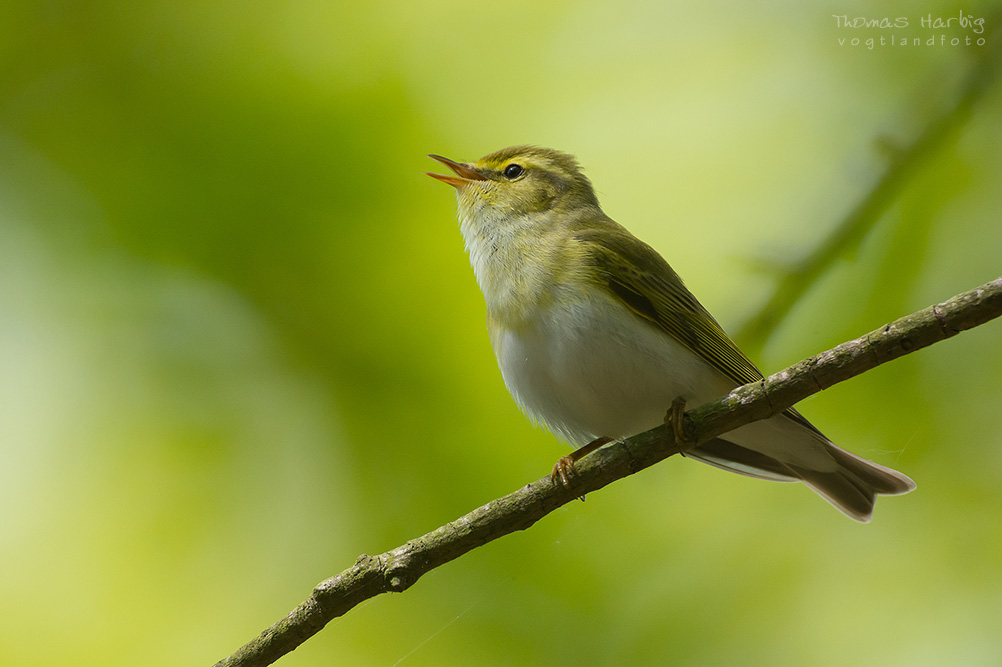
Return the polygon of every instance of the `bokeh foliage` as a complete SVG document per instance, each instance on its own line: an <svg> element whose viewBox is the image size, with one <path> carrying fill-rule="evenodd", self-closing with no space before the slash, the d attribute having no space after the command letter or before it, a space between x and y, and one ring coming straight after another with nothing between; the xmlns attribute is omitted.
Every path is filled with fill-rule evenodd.
<svg viewBox="0 0 1002 667"><path fill-rule="evenodd" d="M0 663L14 665L210 664L255 635L361 553L387 550L545 473L564 448L521 416L503 388L483 327L483 307L457 232L452 192L422 175L428 151L468 160L513 143L538 143L577 153L596 185L606 211L661 251L731 330L765 300L776 266L808 249L848 212L883 169L882 147L908 141L928 118L951 105L978 51L974 47L844 47L827 3L613 3L303 2L14 2L0 21L0 563ZM879 502L873 525L856 526L801 487L759 483L675 458L428 575L407 594L377 598L336 622L279 664L816 664L988 664L1002 662L1002 331L996 322L835 387L801 407L835 442L914 476L917 493ZM961 133L917 176L856 252L843 258L801 301L758 359L768 372L1002 274L1002 107L997 89L988 94ZM990 15L993 4L855 2L837 9L851 16L909 16L908 36L925 35L920 16Z"/></svg>

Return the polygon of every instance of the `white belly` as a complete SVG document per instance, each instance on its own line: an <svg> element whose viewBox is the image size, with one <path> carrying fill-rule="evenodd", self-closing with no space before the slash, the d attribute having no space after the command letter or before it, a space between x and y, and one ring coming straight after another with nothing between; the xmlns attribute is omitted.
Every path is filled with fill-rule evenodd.
<svg viewBox="0 0 1002 667"><path fill-rule="evenodd" d="M514 330L489 322L491 340L507 387L525 413L576 447L600 437L623 438L662 424L666 413L675 397L684 397L691 408L725 394L736 385L704 362L691 351L598 290L589 290L589 295L558 299L571 305L541 309L535 318Z"/></svg>

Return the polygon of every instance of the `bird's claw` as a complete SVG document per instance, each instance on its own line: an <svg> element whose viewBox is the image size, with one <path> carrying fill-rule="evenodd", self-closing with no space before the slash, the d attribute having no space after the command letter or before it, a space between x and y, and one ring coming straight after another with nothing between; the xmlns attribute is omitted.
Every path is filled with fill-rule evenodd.
<svg viewBox="0 0 1002 667"><path fill-rule="evenodd" d="M578 474L577 473L574 462L575 460L570 454L559 459L554 466L550 476L554 486L559 482L567 489L570 485L570 479Z"/></svg>
<svg viewBox="0 0 1002 667"><path fill-rule="evenodd" d="M667 412L664 420L666 428L669 428L674 437L676 446L681 454L687 440L682 427L683 419L685 413L686 401L682 396L675 398Z"/></svg>

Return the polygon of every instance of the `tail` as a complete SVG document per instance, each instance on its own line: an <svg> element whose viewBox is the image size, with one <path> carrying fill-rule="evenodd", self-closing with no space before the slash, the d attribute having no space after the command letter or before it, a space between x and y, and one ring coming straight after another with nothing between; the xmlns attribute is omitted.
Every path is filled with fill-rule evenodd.
<svg viewBox="0 0 1002 667"><path fill-rule="evenodd" d="M687 456L721 468L749 476L777 481L801 481L849 517L861 522L867 522L871 520L876 496L903 494L915 489L915 483L902 473L859 457L824 440L815 440L809 456L782 456L785 460L718 438L685 452Z"/></svg>
<svg viewBox="0 0 1002 667"><path fill-rule="evenodd" d="M876 495L898 495L912 491L916 486L913 480L897 471L862 458L829 443L828 452L839 465L839 469L833 472L823 472L801 469L795 471L805 484L844 513L857 521L867 522L871 519Z"/></svg>

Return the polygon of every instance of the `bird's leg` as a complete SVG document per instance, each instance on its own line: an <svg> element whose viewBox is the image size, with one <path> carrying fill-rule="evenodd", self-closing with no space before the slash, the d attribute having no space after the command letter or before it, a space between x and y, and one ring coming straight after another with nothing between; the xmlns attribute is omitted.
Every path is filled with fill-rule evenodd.
<svg viewBox="0 0 1002 667"><path fill-rule="evenodd" d="M586 445L559 459L553 468L551 475L551 479L554 484L559 480L565 488L570 487L570 478L576 475L575 462L613 440L612 438L605 437L601 437L594 440Z"/></svg>
<svg viewBox="0 0 1002 667"><path fill-rule="evenodd" d="M684 457L684 446L686 442L686 438L682 428L682 422L685 411L686 401L681 395L674 399L670 408L666 413L664 421L666 429L670 430L674 437L675 443L679 453Z"/></svg>

